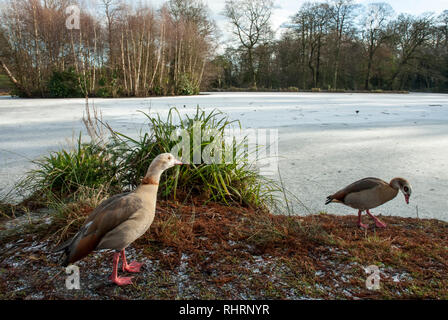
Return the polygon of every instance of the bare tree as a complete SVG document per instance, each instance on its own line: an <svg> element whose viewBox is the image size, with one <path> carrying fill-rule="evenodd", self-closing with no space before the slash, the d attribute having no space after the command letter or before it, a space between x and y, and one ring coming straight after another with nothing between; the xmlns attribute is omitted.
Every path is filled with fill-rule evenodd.
<svg viewBox="0 0 448 320"><path fill-rule="evenodd" d="M408 63L415 58L419 48L423 46L430 37L432 33L433 18L429 16L415 17L409 15L401 14L393 24L395 39L396 39L395 44L398 51L398 63L396 68L392 75L390 82L392 87L394 81ZM400 83L400 90L402 86Z"/></svg>
<svg viewBox="0 0 448 320"><path fill-rule="evenodd" d="M24 87L22 85L15 77L9 69L6 63L7 60L10 55L11 57L11 49L2 29L0 27L0 65L5 73L13 84L25 93L27 97L31 96L31 93Z"/></svg>
<svg viewBox="0 0 448 320"><path fill-rule="evenodd" d="M373 3L364 8L364 18L355 19L356 7L354 0L307 1L293 17L290 29L285 31L279 40L273 39L269 21L273 8L273 0L226 0L225 13L233 29L235 45L226 47L226 55L216 58L216 29L204 0L168 0L159 8L123 0L99 0L95 6L83 0L2 0L0 8L0 72L8 77L15 86L19 95L27 96L58 97L101 96L105 97L180 94L195 94L207 83L216 83L220 88L249 85L275 89L288 87L357 89L361 87L442 90L448 89L448 10L438 17L402 15L392 21L392 8L384 3ZM81 10L80 29L68 29L65 24L67 17L66 8L75 3Z"/></svg>
<svg viewBox="0 0 448 320"><path fill-rule="evenodd" d="M169 11L172 17L172 21L171 36L174 41L173 44L174 48L173 67L174 88L176 92L183 91L185 86L189 86L191 90L199 90L205 64L211 57L208 56L207 52L213 53L214 49L212 45L212 40L215 29L214 23L210 22L206 6L202 1L192 0L169 0Z"/></svg>
<svg viewBox="0 0 448 320"><path fill-rule="evenodd" d="M319 85L321 66L321 57L322 49L329 27L330 14L329 5L325 3L319 3L305 2L302 6L298 14L293 18L294 28L301 44L299 57L301 57L301 63L303 67L307 65L311 74L311 87L318 87Z"/></svg>
<svg viewBox="0 0 448 320"><path fill-rule="evenodd" d="M369 89L372 64L375 53L381 45L390 35L386 31L387 25L394 12L391 6L387 3L382 2L380 3L370 3L367 7L362 24L363 24L362 35L366 49L367 55L367 67L364 86L366 91Z"/></svg>
<svg viewBox="0 0 448 320"><path fill-rule="evenodd" d="M119 14L123 12L124 6L120 0L101 0L102 4L104 7L104 12L106 20L107 35L108 53L109 67L112 68L116 63L115 58L116 60L116 55L115 51L116 51L115 43L113 35L114 31L114 27Z"/></svg>
<svg viewBox="0 0 448 320"><path fill-rule="evenodd" d="M448 50L448 10L444 10L442 14L438 17L439 23L439 27L443 36L444 40L444 45L447 50Z"/></svg>
<svg viewBox="0 0 448 320"><path fill-rule="evenodd" d="M353 13L357 7L357 5L355 5L353 0L331 0L330 5L330 14L332 21L332 27L334 31L335 35L335 43L336 41L335 50L334 66L333 83L333 88L337 90L337 83L340 63L340 59L341 47L344 35L346 34L352 25L353 21Z"/></svg>
<svg viewBox="0 0 448 320"><path fill-rule="evenodd" d="M247 51L249 67L252 80L252 84L255 88L257 85L256 72L254 64L254 47L260 42L268 40L271 35L270 19L272 12L273 4L272 0L226 0L224 14L230 21L233 26L233 33L237 36L240 43Z"/></svg>

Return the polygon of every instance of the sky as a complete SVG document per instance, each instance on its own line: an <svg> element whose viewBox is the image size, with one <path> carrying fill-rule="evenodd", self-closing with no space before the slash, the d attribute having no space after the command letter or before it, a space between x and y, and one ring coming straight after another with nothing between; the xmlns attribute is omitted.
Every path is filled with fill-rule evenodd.
<svg viewBox="0 0 448 320"><path fill-rule="evenodd" d="M402 13L407 13L415 15L419 15L428 12L432 12L439 14L445 10L448 10L448 0L355 0L356 3L364 5L373 2L386 2L390 4L397 14ZM271 20L272 26L278 36L283 28L279 27L284 23L289 21L289 17L296 13L300 8L303 3L308 0L274 0L274 8ZM223 43L227 42L231 34L231 27L226 18L222 14L225 2L224 0L202 0L208 5L212 17L216 22L218 27L222 33L221 42ZM158 6L166 1L164 0L148 0L156 6ZM319 2L318 0L313 1Z"/></svg>

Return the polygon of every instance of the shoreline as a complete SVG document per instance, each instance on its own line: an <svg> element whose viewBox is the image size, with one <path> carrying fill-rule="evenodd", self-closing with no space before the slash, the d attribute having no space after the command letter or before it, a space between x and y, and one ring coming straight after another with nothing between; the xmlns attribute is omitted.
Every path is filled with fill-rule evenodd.
<svg viewBox="0 0 448 320"><path fill-rule="evenodd" d="M448 92L431 92L423 91L401 90L384 90L380 89L364 90L347 90L343 89L331 90L326 90L322 89L318 90L288 90L287 88L273 89L264 88L260 89L241 88L229 89L224 89L212 88L205 91L201 91L199 94L185 95L148 96L131 96L109 97L97 97L93 96L88 98L93 100L94 99L114 100L115 99L141 99L164 98L194 97L195 97L219 93L250 93L254 94L259 93L316 93L327 93L331 94L335 93L346 94L404 94L444 94L448 95ZM41 97L13 97L10 92L0 92L0 97L8 97L20 99L27 99L31 100L36 99L46 99L50 100L59 99L86 99L83 97L67 97L63 98Z"/></svg>

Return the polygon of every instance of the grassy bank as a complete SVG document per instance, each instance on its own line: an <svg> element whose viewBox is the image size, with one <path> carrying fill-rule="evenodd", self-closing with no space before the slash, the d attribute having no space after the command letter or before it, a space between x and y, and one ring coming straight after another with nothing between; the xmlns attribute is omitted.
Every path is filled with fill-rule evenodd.
<svg viewBox="0 0 448 320"><path fill-rule="evenodd" d="M53 235L61 225L48 210L34 216L22 216L22 223L3 220L0 226L0 299L302 299L448 299L448 257L447 238L448 224L440 221L382 217L388 225L387 229L375 230L373 225L365 232L357 228L355 216L312 215L305 217L293 217L271 214L244 207L230 207L214 203L197 202L185 205L170 201L159 201L154 222L149 231L128 249L129 260L145 262L144 270L134 278L134 285L127 287L118 287L109 283L107 278L111 271L112 252L95 253L76 264L80 267L81 290L65 290L65 271L58 264L58 257L49 252L56 241ZM366 277L365 267L376 264L380 271L380 290L368 290L365 285ZM92 208L87 205L75 208L86 216ZM77 228L69 228L70 233Z"/></svg>

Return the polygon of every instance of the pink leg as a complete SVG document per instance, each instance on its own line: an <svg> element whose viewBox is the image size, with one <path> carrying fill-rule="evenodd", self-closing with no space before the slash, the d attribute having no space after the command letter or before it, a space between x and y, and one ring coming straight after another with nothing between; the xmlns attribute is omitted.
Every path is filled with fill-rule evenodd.
<svg viewBox="0 0 448 320"><path fill-rule="evenodd" d="M359 210L358 213L358 226L361 228L368 229L368 226L362 223L361 220L362 210Z"/></svg>
<svg viewBox="0 0 448 320"><path fill-rule="evenodd" d="M384 222L380 221L377 217L373 216L373 214L371 214L369 210L366 210L367 214L375 221L376 227L381 228L385 228L387 226Z"/></svg>
<svg viewBox="0 0 448 320"><path fill-rule="evenodd" d="M123 285L132 284L132 280L131 282L132 277L118 277L117 272L120 253L116 252L118 253L114 253L113 262L113 269L112 274L109 278L110 280L120 286Z"/></svg>
<svg viewBox="0 0 448 320"><path fill-rule="evenodd" d="M122 261L122 266L123 272L126 271L136 273L136 272L140 272L141 267L143 264L144 263L133 262L129 264L128 264L125 256L125 252L124 248L121 252L123 263Z"/></svg>

